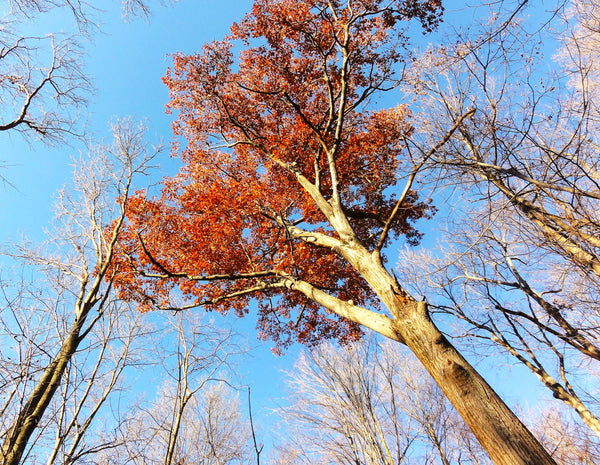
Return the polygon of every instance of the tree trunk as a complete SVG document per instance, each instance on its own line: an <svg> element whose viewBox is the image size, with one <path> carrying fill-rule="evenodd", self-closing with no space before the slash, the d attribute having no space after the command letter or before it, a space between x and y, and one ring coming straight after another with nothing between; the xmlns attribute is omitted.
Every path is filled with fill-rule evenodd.
<svg viewBox="0 0 600 465"><path fill-rule="evenodd" d="M556 464L536 439L481 376L458 352L429 318L426 302L409 302L402 305L402 317L396 320L396 325L406 344L420 360L477 438L492 460L499 465L533 465Z"/></svg>
<svg viewBox="0 0 600 465"><path fill-rule="evenodd" d="M44 372L10 429L2 445L2 465L19 465L30 438L37 426L60 384L67 366L78 347L81 341L79 336L89 312L88 306L84 306L83 310L73 324L57 355L47 367Z"/></svg>
<svg viewBox="0 0 600 465"><path fill-rule="evenodd" d="M435 325L430 317L426 302L416 301L404 291L397 281L384 267L377 253L371 253L357 243L342 252L368 282L394 317L393 326L397 334L393 339L404 343L418 358L474 434L493 462L499 465L556 465L553 459L528 429L516 416L492 388L446 338Z"/></svg>

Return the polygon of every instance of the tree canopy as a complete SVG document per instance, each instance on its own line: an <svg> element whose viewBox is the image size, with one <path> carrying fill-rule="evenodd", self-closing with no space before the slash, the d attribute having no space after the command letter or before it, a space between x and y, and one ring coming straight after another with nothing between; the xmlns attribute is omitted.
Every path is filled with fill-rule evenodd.
<svg viewBox="0 0 600 465"><path fill-rule="evenodd" d="M527 1L481 2L449 11L443 36L441 0L253 0L253 8L221 39L209 43L197 54L175 53L164 80L171 94L166 112L174 114L172 153L179 172L161 160L170 176L134 192L132 178L148 174L153 156L141 131L128 123L115 130L115 145L89 151L90 162L75 169L75 194L60 193L58 228L39 250L24 246L0 252L22 267L19 278L0 268L0 357L1 465L90 461L122 464L142 460L170 463L218 458L235 464L260 459L263 448L254 428L248 390L249 430L234 397L222 395L225 384L235 390L237 374L222 369L233 349L211 319L206 328L196 324L197 307L235 316L257 312L257 330L279 353L296 341L309 346L310 365L296 365L295 374L309 377L295 384L298 403L285 431L278 463L351 462L410 462L409 446L425 451L422 462L482 462L483 449L498 464L597 463L600 429L597 408L599 241L599 159L596 152L599 0L562 1L548 11ZM9 0L0 24L0 101L0 134L5 137L21 132L29 142L78 140L92 75L81 66L88 37L101 30L99 11L81 0ZM557 401L527 414L528 429L455 346L450 335L463 350L511 357L531 372ZM150 371L174 381L148 403L126 384ZM356 342L368 328L396 342L385 345L385 360L371 357ZM75 36L39 34L33 22L64 12ZM428 383L417 369L405 371L406 383L396 377L407 356L410 349L438 386ZM148 15L148 1L120 0L124 14ZM227 8L203 3L203 20L216 21ZM177 50L170 39L151 34L159 46L143 50ZM441 396L446 397L482 446L472 445L461 422ZM424 232L441 240L435 249L420 244ZM165 318L176 318L177 337L164 327ZM344 343L339 346L312 347L328 339ZM126 109L126 100L103 102ZM202 42L215 31L202 27ZM124 68L119 81L133 82ZM313 450L314 430L323 435ZM127 60L140 70L140 56ZM208 381L221 387L206 392ZM194 435L206 440L187 444ZM137 72L151 82L151 72Z"/></svg>
<svg viewBox="0 0 600 465"><path fill-rule="evenodd" d="M131 274L124 288L146 307L169 308L173 288L178 287L193 305L205 305L222 312L246 313L250 299L260 300L260 332L284 346L294 339L311 344L327 336L349 341L362 333L355 323L322 310L322 305L296 290L288 278L303 281L342 300L378 308L376 297L359 272L327 242L340 236L331 223L332 205L339 206L357 239L371 251L379 251L390 237L403 236L413 245L422 237L413 222L434 213L428 200L421 200L415 190L404 192L401 208L396 210L398 174L407 158L403 142L412 131L406 106L370 111L365 106L378 93L392 88L397 84L399 64L408 58L406 27L409 20L417 20L429 31L439 19L441 8L438 2L356 2L352 9L339 2L283 2L259 1L242 21L233 25L229 37L206 45L200 55L177 54L164 80L172 95L167 109L179 112L173 131L185 139L185 147L175 145L174 152L182 157L185 166L177 176L165 180L161 196L148 199L143 191L129 201L129 234L122 244L128 256L123 262L146 275ZM244 49L235 57L237 41L244 43Z"/></svg>
<svg viewBox="0 0 600 465"><path fill-rule="evenodd" d="M235 23L226 39L208 44L199 55L177 54L164 80L172 95L167 110L176 112L174 152L184 163L178 175L163 180L161 193L154 198L142 191L128 201L128 223L120 241L120 260L116 264L121 298L138 301L142 309L182 309L202 306L221 312L247 313L250 301L257 302L260 337L274 339L277 351L295 340L310 345L331 337L348 342L361 336L363 326L408 346L415 353L496 463L533 464L554 463L547 452L487 383L432 322L426 302L416 300L385 266L384 248L392 237L401 237L415 245L421 237L413 222L432 215L434 209L412 189L416 173L475 111L468 108L429 149L413 158L406 142L413 130L406 106L376 109L376 97L400 83L402 66L409 60L407 29L416 21L427 32L436 26L442 10L439 1L314 1L258 0L241 22Z"/></svg>

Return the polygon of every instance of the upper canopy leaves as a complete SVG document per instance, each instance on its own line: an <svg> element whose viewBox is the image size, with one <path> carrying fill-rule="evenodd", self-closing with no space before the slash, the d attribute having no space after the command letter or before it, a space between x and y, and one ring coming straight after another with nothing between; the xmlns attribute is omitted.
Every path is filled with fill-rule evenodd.
<svg viewBox="0 0 600 465"><path fill-rule="evenodd" d="M257 298L261 304L259 325L263 333L286 345L293 335L302 342L311 343L326 335L348 340L361 332L355 324L322 310L321 304L294 289L294 282L304 282L339 299L359 305L378 305L375 296L360 274L339 252L340 245L354 241L377 253L386 222L392 235L404 235L410 244L419 241L420 233L409 223L432 213L428 202L420 202L415 191L407 192L398 214L389 220L397 200L393 195L404 154L404 138L412 132L405 106L375 111L365 109L371 95L394 87L398 64L407 58L405 47L407 40L399 23L417 17L427 31L434 26L442 9L437 1L321 1L257 0L251 12L221 41L210 43L198 55L177 54L164 80L172 95L168 108L179 112L173 131L187 142L180 152L184 165L177 177L165 179L161 197L148 199L143 192L129 202L129 227L122 239L123 253L121 270L136 271L122 276L122 292L148 306L171 307L175 286L196 305L205 304L221 311L245 312L250 299ZM291 309L297 309L300 315L290 319Z"/></svg>

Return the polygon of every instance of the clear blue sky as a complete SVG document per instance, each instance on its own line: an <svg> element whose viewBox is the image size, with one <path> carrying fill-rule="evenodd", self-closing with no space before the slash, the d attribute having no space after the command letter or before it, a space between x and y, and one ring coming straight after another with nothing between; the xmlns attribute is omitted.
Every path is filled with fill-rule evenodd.
<svg viewBox="0 0 600 465"><path fill-rule="evenodd" d="M151 141L163 140L167 145L172 137L170 125L172 118L165 114L164 108L168 98L168 92L161 79L170 63L169 54L179 51L192 53L200 50L203 44L226 34L232 22L239 19L252 3L248 0L183 0L165 8L152 1L153 14L149 21L134 19L130 22L122 22L120 9L115 0L105 12L99 15L103 23L101 33L96 33L86 45L88 75L92 78L95 89L90 99L90 105L84 109L88 133L97 141L110 141L109 123L117 118L130 117L145 121L150 128L148 135ZM49 147L34 139L25 140L15 131L0 132L0 160L9 165L0 172L14 187L0 185L1 204L0 211L0 247L10 247L10 243L29 240L35 243L43 242L54 214L53 207L58 190L70 182L72 167L70 161L86 148L75 140L70 146ZM290 368L299 348L292 348L285 357L274 357L270 351L271 344L258 341L251 316L239 322L232 317L223 324L232 324L238 332L247 334L249 347L253 348L240 370L244 382L252 385L252 398L255 420L266 425L271 422L269 413L283 394L281 370ZM29 27L38 34L53 32L70 24L69 19L49 17ZM159 162L162 172L173 172L177 165L166 150ZM4 257L0 257L0 267L9 267L11 263ZM245 394L240 398L245 409ZM219 316L214 316L217 322L221 321Z"/></svg>
<svg viewBox="0 0 600 465"><path fill-rule="evenodd" d="M167 143L171 140L170 117L163 111L169 95L161 80L170 62L167 54L179 51L192 53L199 50L204 43L225 35L232 21L238 20L251 4L250 0L183 0L169 7L153 4L153 16L148 22L138 19L128 23L122 22L116 0L111 2L108 10L100 15L103 23L102 32L97 34L86 44L88 73L96 89L87 108L88 132L96 139L109 138L109 122L119 117L132 117L146 120L150 128L149 136L155 140L162 139ZM0 211L0 245L4 246L25 236L34 241L43 241L43 230L47 228L52 217L52 207L56 191L69 181L71 172L70 159L85 147L74 142L71 147L61 146L50 148L36 141L27 142L14 132L0 133L0 159L10 165L1 172L15 187L0 186L2 201ZM276 398L281 395L281 381L280 370L291 366L299 348L295 348L283 357L275 358L269 352L270 343L258 343L255 338L254 323L249 317L245 322L238 323L235 328L249 333L249 341L261 346L254 352L255 358L241 369L247 373L247 382L253 384L253 402L258 415L264 417ZM505 383L508 370L486 370L492 384L505 394L511 403L523 394L522 387ZM173 172L175 163L166 152L161 160L162 168L167 172ZM528 387L537 388L537 381L528 373L518 375L526 377ZM55 27L55 19L44 21L43 27ZM530 399L536 397L532 390ZM53 32L43 29L40 33Z"/></svg>

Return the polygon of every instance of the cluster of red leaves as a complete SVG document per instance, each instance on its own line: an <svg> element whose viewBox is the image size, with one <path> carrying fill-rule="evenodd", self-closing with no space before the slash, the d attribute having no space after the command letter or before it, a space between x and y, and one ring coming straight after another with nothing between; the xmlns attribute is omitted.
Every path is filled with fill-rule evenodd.
<svg viewBox="0 0 600 465"><path fill-rule="evenodd" d="M411 131L404 106L373 112L363 110L369 96L393 84L394 66L402 57L404 35L396 23L417 16L426 29L432 27L441 11L436 1L377 1L257 0L251 13L232 27L231 35L224 40L206 45L201 55L177 55L164 80L172 95L168 108L179 113L173 132L187 141L184 150L174 147L185 163L179 175L165 180L161 197L148 199L142 191L128 200L128 224L122 236L118 264L122 276L118 282L123 297L138 300L143 307L168 306L175 295L222 312L246 313L251 299L259 301L259 330L283 347L294 338L309 345L326 336L348 341L360 335L359 327L328 312L296 291L276 286L282 273L305 281L337 297L367 306L377 306L376 298L360 274L334 252L292 237L281 222L292 222L305 230L335 235L327 220L297 181L296 172L318 185L325 198L330 198L333 188L325 151L336 146L335 160L339 176L339 187L345 212L362 243L373 248L396 200L385 192L396 184L403 140ZM430 214L430 207L412 191L391 230L414 244L420 235L409 222ZM244 50L234 59L232 43L244 43ZM167 280L138 274L170 275Z"/></svg>

